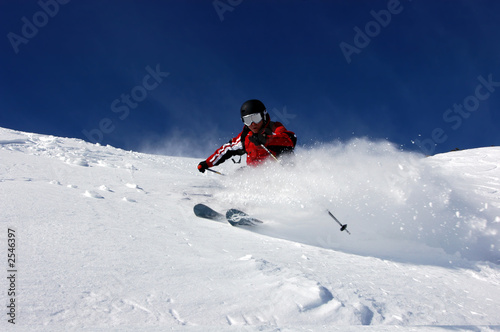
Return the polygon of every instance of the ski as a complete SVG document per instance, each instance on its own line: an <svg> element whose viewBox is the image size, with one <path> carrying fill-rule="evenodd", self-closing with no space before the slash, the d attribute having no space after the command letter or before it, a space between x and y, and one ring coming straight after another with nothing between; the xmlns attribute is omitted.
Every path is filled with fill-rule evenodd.
<svg viewBox="0 0 500 332"><path fill-rule="evenodd" d="M218 212L203 204L198 204L193 207L194 214L198 217L213 220L221 222L225 222L225 216L222 214Z"/></svg>
<svg viewBox="0 0 500 332"><path fill-rule="evenodd" d="M226 221L233 226L255 226L264 222L250 216L244 212L236 209L229 209L224 215L216 211L204 204L198 204L193 207L194 214L198 217L212 220L220 222Z"/></svg>
<svg viewBox="0 0 500 332"><path fill-rule="evenodd" d="M235 209L229 209L226 213L226 218L229 223L233 226L255 226L260 223L264 223L263 222L246 214L245 212Z"/></svg>

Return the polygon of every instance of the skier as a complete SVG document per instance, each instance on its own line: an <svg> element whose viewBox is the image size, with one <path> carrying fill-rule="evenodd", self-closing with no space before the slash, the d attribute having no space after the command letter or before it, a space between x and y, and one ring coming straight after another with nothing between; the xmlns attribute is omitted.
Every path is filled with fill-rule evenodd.
<svg viewBox="0 0 500 332"><path fill-rule="evenodd" d="M295 147L297 138L293 132L289 131L279 122L272 122L263 103L255 99L251 99L243 103L240 110L242 120L245 125L241 133L219 148L209 157L204 161L200 162L198 166L198 170L203 173L209 168L219 165L233 156L247 154L247 165L252 166L256 166L260 164L270 157L270 154L276 158L283 154L292 153Z"/></svg>

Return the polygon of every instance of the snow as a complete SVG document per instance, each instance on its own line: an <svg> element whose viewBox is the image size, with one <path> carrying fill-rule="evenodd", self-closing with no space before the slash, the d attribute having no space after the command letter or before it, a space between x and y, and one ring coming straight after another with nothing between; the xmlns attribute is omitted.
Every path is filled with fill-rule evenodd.
<svg viewBox="0 0 500 332"><path fill-rule="evenodd" d="M285 164L270 163L259 168L239 170L239 166L229 162L216 169L227 175L197 172L198 159L142 154L72 139L21 132L0 128L0 205L2 230L0 252L5 261L0 290L4 311L0 329L11 329L7 305L13 297L16 304L15 328L26 331L113 330L282 331L356 331L367 325L374 331L500 330L500 148L492 147L446 153L430 157L400 151L391 144L360 139L297 150L296 157ZM257 228L241 229L195 217L191 208L202 202L221 212L236 207L266 222ZM8 228L16 231L16 295L8 297L7 238ZM350 236L325 212L327 208L349 229Z"/></svg>

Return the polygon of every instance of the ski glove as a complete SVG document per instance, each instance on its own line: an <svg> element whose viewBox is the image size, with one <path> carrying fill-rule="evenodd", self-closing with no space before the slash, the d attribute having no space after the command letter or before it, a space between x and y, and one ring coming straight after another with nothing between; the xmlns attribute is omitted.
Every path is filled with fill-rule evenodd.
<svg viewBox="0 0 500 332"><path fill-rule="evenodd" d="M203 162L200 162L198 166L198 170L202 173L204 173L209 167L206 161L201 161Z"/></svg>
<svg viewBox="0 0 500 332"><path fill-rule="evenodd" d="M265 145L265 144L267 141L267 136L272 135L272 131L269 127L257 134L254 134L248 138L253 143L258 146L261 145Z"/></svg>

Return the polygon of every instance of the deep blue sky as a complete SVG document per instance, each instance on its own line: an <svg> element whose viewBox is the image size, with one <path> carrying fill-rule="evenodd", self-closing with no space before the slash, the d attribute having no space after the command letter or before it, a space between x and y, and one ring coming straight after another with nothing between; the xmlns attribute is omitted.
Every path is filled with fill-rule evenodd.
<svg viewBox="0 0 500 332"><path fill-rule="evenodd" d="M72 0L11 1L1 0L0 7L2 40L0 52L0 127L97 141L126 149L169 146L162 152L173 154L177 145L181 153L205 157L243 128L238 109L246 99L258 98L264 102L274 120L280 120L297 133L301 145L363 137L389 140L408 150L418 150L427 154L500 144L500 82L500 67L500 1L446 1L414 0L366 1L262 0L148 1L116 0L112 1ZM340 46L342 42L358 48L348 59ZM416 138L423 142L421 150L411 142ZM149 72L160 71L156 81Z"/></svg>

